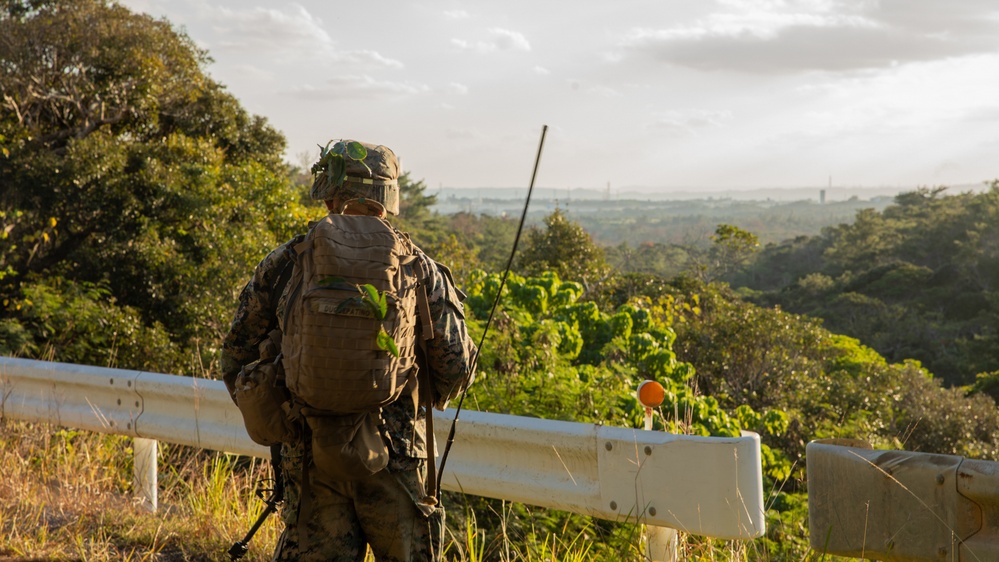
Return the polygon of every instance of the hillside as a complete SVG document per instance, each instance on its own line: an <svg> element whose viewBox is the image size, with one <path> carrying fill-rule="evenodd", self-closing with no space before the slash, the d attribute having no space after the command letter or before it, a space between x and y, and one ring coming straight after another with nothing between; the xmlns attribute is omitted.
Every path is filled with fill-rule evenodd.
<svg viewBox="0 0 999 562"><path fill-rule="evenodd" d="M999 182L984 192L951 193L942 189L924 189L901 195L882 211L862 210L853 222L822 230L822 234L766 245L746 268L728 279L734 286L747 288L754 302L823 319L827 329L856 337L893 362L914 358L949 385L974 385L977 374L993 378L999 369L999 291Z"/></svg>

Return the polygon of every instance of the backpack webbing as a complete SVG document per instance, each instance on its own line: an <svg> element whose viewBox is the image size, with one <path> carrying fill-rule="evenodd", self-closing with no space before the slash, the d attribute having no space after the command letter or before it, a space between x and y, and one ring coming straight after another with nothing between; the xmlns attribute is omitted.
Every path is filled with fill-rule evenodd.
<svg viewBox="0 0 999 562"><path fill-rule="evenodd" d="M398 398L414 370L417 317L417 289L426 276L413 244L381 218L368 216L330 214L315 225L304 241L296 247L296 263L292 277L292 292L285 306L282 351L288 389L308 408L332 415L365 412L385 406ZM388 306L384 320L377 319L362 301L359 286L369 284L385 295ZM400 356L396 357L379 347L377 340L380 329L384 329L396 344Z"/></svg>

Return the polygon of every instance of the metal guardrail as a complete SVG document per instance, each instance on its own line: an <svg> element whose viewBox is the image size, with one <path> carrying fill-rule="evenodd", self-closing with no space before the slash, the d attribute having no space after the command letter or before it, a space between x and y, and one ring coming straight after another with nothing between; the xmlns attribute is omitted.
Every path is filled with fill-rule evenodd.
<svg viewBox="0 0 999 562"><path fill-rule="evenodd" d="M819 553L879 560L979 562L999 561L999 463L950 455L872 449L868 443L859 440L829 439L810 442L806 447L810 538L812 548Z"/></svg>
<svg viewBox="0 0 999 562"><path fill-rule="evenodd" d="M610 520L631 521L722 539L753 539L765 533L760 445L759 436L748 432L737 438L712 438L539 419L464 410L461 414L456 438L442 480L444 489L563 510ZM155 508L155 440L263 458L267 458L269 450L252 442L246 434L239 411L230 400L222 382L171 375L0 357L0 417L51 423L87 430L137 437L136 453L148 457L136 464L137 488L147 487L145 494ZM443 442L453 422L454 410L437 412L436 437Z"/></svg>

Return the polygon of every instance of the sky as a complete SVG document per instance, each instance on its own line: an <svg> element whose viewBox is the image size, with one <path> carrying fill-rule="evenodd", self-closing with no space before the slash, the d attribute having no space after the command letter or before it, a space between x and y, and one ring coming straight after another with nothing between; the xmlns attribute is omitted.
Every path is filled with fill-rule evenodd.
<svg viewBox="0 0 999 562"><path fill-rule="evenodd" d="M994 0L513 0L494 1L424 0L266 2L258 0L122 0L132 10L166 18L210 53L209 74L235 95L249 112L263 116L288 139L287 161L310 164L328 140L346 138L387 145L399 155L403 169L432 188L527 187L544 125L548 127L536 183L537 187L656 191L848 186L897 187L976 185L999 177L999 3Z"/></svg>

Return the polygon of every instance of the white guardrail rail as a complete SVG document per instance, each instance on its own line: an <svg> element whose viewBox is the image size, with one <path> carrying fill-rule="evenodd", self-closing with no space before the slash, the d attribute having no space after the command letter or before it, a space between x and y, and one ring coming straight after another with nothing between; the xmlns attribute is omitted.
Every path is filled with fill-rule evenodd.
<svg viewBox="0 0 999 562"><path fill-rule="evenodd" d="M563 510L614 521L632 521L720 539L751 539L764 535L765 527L759 435L748 432L737 438L711 438L506 415L464 410L461 414L443 478L444 489ZM220 381L144 372L0 357L0 418L10 418L135 437L137 491L156 506L156 440L267 459L269 450L250 441L238 412ZM454 410L436 411L436 437L442 445L454 420Z"/></svg>

